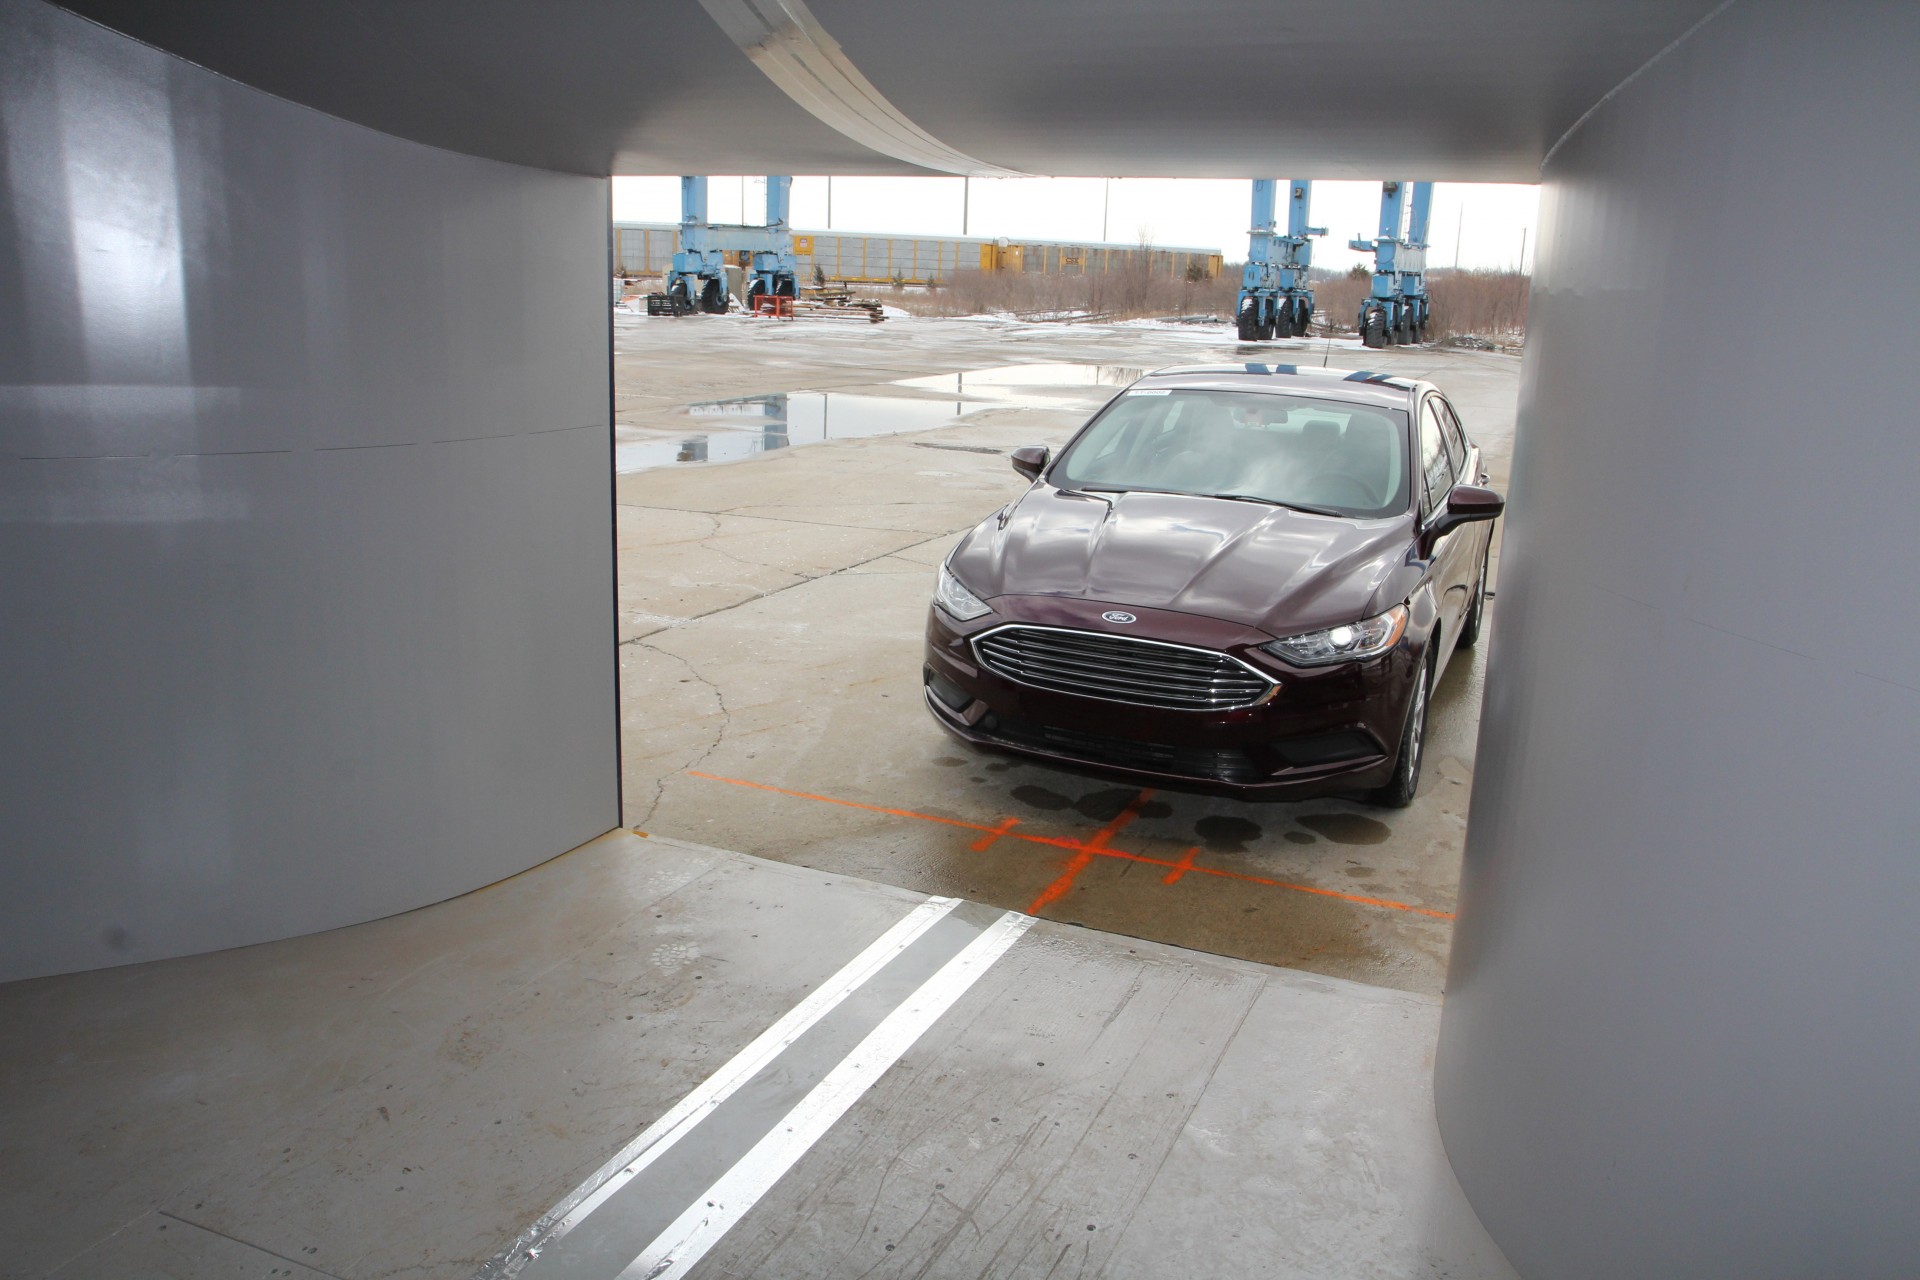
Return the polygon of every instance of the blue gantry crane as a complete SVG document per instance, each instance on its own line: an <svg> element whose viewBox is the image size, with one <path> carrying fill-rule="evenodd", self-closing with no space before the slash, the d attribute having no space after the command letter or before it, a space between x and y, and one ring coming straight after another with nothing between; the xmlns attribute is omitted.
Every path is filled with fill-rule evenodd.
<svg viewBox="0 0 1920 1280"><path fill-rule="evenodd" d="M748 310L753 312L760 297L797 297L797 264L790 224L791 176L767 176L765 227L761 229L767 237L763 244L739 246L752 249L749 275L745 285L745 303Z"/></svg>
<svg viewBox="0 0 1920 1280"><path fill-rule="evenodd" d="M1430 304L1425 280L1427 237L1433 183L1389 181L1383 183L1378 237L1373 240L1354 239L1349 243L1352 249L1373 254L1374 262L1370 294L1361 303L1357 326L1365 346L1376 348L1423 341L1430 317Z"/></svg>
<svg viewBox="0 0 1920 1280"><path fill-rule="evenodd" d="M706 176L683 176L679 250L674 255L666 278L669 309L682 314L697 310L716 314L726 312L731 304L727 270L729 252L750 255L743 290L745 307L752 311L759 297L797 297L796 259L789 221L791 176L767 177L766 224L759 226L708 223Z"/></svg>
<svg viewBox="0 0 1920 1280"><path fill-rule="evenodd" d="M666 280L669 303L674 312L683 314L694 309L721 314L728 309L729 296L724 250L714 243L714 229L707 221L708 179L704 176L683 176L681 180L682 206L680 229L680 246L673 256Z"/></svg>
<svg viewBox="0 0 1920 1280"><path fill-rule="evenodd" d="M1314 309L1314 296L1308 280L1311 261L1311 237L1325 235L1325 229L1307 226L1312 182L1298 179L1289 183L1288 223L1286 235L1276 235L1276 199L1279 179L1258 179L1253 181L1252 220L1248 257L1236 309L1238 336L1243 342L1302 336L1308 332Z"/></svg>

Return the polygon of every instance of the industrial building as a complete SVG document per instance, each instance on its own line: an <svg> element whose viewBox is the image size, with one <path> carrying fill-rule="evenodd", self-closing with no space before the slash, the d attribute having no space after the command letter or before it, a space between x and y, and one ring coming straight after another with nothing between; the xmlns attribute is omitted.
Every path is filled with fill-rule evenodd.
<svg viewBox="0 0 1920 1280"><path fill-rule="evenodd" d="M1919 603L1909 584L1920 454L1904 377L1920 335L1902 219L1920 200L1920 6L1876 0L1433 0L1423 5L1147 0L1118 14L1044 0L501 5L0 0L0 1275L76 1277L629 1278L1448 1276L1492 1280L1904 1280L1920 1272ZM921 668L930 599L960 537L1000 519L1088 419L1150 368L1313 370L1457 408L1421 462L1429 499L1451 480L1462 427L1507 501L1491 553L1485 636L1434 688L1422 781L1409 806L1239 801L972 750L929 723ZM1250 336L923 317L877 325L609 314L612 174L1120 175L1541 184L1541 214L1525 356L1422 347L1418 239L1384 222L1374 244L1379 348L1279 336L1301 262L1267 201ZM1155 493L1085 491L1024 545L1029 567L1083 566L1094 543L1184 556L1183 599L1218 602L1220 551L1348 517L1248 500L1201 528ZM875 281L981 265L985 244L916 248L813 234L825 275ZM1338 641L1394 644L1413 598L1352 604ZM1008 246L996 269L1067 270L1067 246ZM1034 594L1064 616L1096 595ZM1420 543L1384 571L1425 572ZM654 261L644 227L619 248Z"/></svg>
<svg viewBox="0 0 1920 1280"><path fill-rule="evenodd" d="M1074 276L1139 270L1182 278L1212 279L1222 271L1222 252L1200 248L1108 243L1082 243L973 237L904 237L852 232L795 230L792 244L803 280L859 285L941 284L963 271L1007 271ZM680 244L679 227L662 223L615 222L612 229L614 259L621 272L634 277L664 274Z"/></svg>

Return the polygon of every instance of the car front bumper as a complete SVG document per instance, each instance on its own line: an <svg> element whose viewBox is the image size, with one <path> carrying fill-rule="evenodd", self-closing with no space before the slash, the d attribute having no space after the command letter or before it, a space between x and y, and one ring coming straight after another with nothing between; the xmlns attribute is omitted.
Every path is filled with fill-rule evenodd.
<svg viewBox="0 0 1920 1280"><path fill-rule="evenodd" d="M1418 657L1406 642L1380 659L1317 669L1292 668L1258 649L1273 637L1235 623L1125 605L1138 622L1122 627L1102 618L1115 604L1053 597L999 597L992 613L972 622L958 622L936 607L929 607L923 684L930 713L949 732L977 746L1120 777L1148 785L1248 798L1299 799L1383 786L1391 774ZM1011 623L1153 640L1222 652L1276 681L1278 688L1256 704L1229 710L1173 710L1039 688L993 670L979 661L972 638Z"/></svg>

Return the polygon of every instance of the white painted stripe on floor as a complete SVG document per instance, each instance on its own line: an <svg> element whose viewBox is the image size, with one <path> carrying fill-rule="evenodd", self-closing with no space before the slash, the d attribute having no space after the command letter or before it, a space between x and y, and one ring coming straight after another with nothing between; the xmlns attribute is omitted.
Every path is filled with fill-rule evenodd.
<svg viewBox="0 0 1920 1280"><path fill-rule="evenodd" d="M527 1246L542 1249L561 1238L688 1133L704 1118L874 975L903 952L962 902L957 898L933 897L919 905L646 1129L522 1237L514 1251L524 1263ZM509 1265L507 1275L518 1269Z"/></svg>
<svg viewBox="0 0 1920 1280"><path fill-rule="evenodd" d="M902 1055L951 1007L1034 922L1033 918L1009 911L931 977L889 1015L746 1154L705 1192L620 1273L619 1280L674 1280L685 1275Z"/></svg>

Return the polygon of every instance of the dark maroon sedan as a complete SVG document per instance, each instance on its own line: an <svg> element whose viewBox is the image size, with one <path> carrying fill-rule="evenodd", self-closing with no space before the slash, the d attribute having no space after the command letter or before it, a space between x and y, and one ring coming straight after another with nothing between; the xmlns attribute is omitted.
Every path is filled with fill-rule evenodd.
<svg viewBox="0 0 1920 1280"><path fill-rule="evenodd" d="M1481 457L1446 400L1433 385L1379 374L1248 365L1167 369L1147 376L1113 399L1052 459L1044 448L1016 450L1014 468L1034 481L1025 494L966 534L940 571L928 622L925 679L928 708L949 731L977 745L1179 788L1288 799L1350 791L1391 807L1408 804L1418 784L1429 694L1455 648L1475 644L1481 628L1489 537L1504 500L1481 486Z"/></svg>

